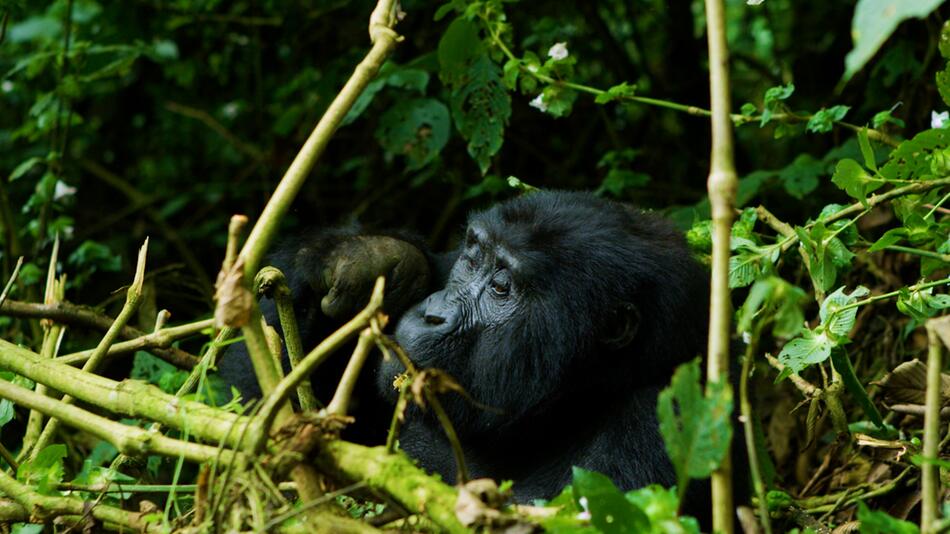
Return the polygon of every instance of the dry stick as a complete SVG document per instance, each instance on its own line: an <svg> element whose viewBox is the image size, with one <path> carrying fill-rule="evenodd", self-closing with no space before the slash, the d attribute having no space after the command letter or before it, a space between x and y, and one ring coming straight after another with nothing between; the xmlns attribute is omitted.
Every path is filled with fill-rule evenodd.
<svg viewBox="0 0 950 534"><path fill-rule="evenodd" d="M2 307L3 303L6 299L14 283L18 277L20 269L22 265L24 257L20 256L17 261L12 274L6 285L3 290L0 294L0 307Z"/></svg>
<svg viewBox="0 0 950 534"><path fill-rule="evenodd" d="M125 304L112 325L100 341L93 353L83 366L81 371L93 373L105 357L109 348L118 335L120 330L136 312L141 294L144 279L145 263L148 247L148 237L139 251L136 269L133 281L127 292ZM51 418L32 449L31 458L35 458L37 453L50 443L58 429L60 421ZM72 404L75 400L67 395L61 401L66 404Z"/></svg>
<svg viewBox="0 0 950 534"><path fill-rule="evenodd" d="M950 315L939 319L928 320L926 324L929 348L927 366L926 410L924 421L924 434L922 454L926 462L920 467L922 472L921 507L921 521L920 528L922 534L934 534L938 511L940 487L939 470L938 465L932 462L939 456L940 427L942 353L943 349L938 329L950 329Z"/></svg>
<svg viewBox="0 0 950 534"><path fill-rule="evenodd" d="M724 9L722 0L705 0L710 71L710 92L712 132L711 167L707 186L712 213L713 238L709 340L707 362L707 378L709 383L719 382L728 390L732 390L728 378L730 321L731 315L728 279L731 227L737 187L737 179L733 157L732 123L730 115L730 93L727 43L725 33ZM732 534L734 513L731 480L731 446L729 446L720 465L711 475L713 529L724 534Z"/></svg>
<svg viewBox="0 0 950 534"><path fill-rule="evenodd" d="M178 440L140 428L119 423L80 408L35 392L0 379L0 397L9 400L18 405L41 412L57 420L64 420L68 425L88 433L110 443L124 454L138 456L153 453L176 457L180 456L195 462L204 462L214 460L220 451L215 447ZM223 450L223 457L230 460L233 453L229 450Z"/></svg>
<svg viewBox="0 0 950 534"><path fill-rule="evenodd" d="M401 38L392 29L395 23L396 0L379 0L370 18L369 33L373 45L366 57L362 60L337 96L333 100L279 183L250 234L241 252L245 262L245 274L247 279L252 279L277 231L278 226L332 136L355 101L374 77Z"/></svg>
<svg viewBox="0 0 950 534"><path fill-rule="evenodd" d="M109 329L115 320L89 307L77 305L66 302L61 302L49 305L8 300L0 308L0 315L23 318L36 318L47 319L70 326L74 326L105 331ZM167 348L152 348L150 352L165 361L181 369L192 369L197 363L199 358L178 348L169 347ZM125 326L120 331L120 336L126 339L134 340L149 335L136 328Z"/></svg>
<svg viewBox="0 0 950 534"><path fill-rule="evenodd" d="M255 286L260 288L258 294L262 292L274 300L283 334L289 360L292 368L298 366L303 356L303 347L294 310L292 296L284 275L279 269L270 266L262 269L255 279ZM300 404L301 410L306 411L323 408L322 403L315 397L309 378L302 381L297 388L297 393Z"/></svg>
<svg viewBox="0 0 950 534"><path fill-rule="evenodd" d="M58 234L54 241L50 259L45 288L44 305L56 305L63 299L65 290L65 274L60 280L56 280L56 266L58 261L59 239ZM66 330L60 323L41 318L40 323L44 331L44 336L40 356L46 359L53 359L58 351L59 344ZM43 415L37 411L31 411L29 414L20 452L18 459L22 461L27 459L34 449L42 431L43 423ZM47 387L41 383L37 383L36 392L41 395L47 395Z"/></svg>

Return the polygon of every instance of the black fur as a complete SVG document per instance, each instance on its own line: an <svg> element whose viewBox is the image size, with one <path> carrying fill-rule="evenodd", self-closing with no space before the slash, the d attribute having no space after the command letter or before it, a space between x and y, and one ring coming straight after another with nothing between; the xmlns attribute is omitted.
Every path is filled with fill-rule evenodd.
<svg viewBox="0 0 950 534"><path fill-rule="evenodd" d="M454 394L442 399L459 435L472 476L514 480L517 501L554 497L570 479L573 464L605 473L623 490L655 483L675 485L675 477L659 433L655 410L657 392L668 383L674 367L703 353L707 327L708 275L692 257L681 234L663 219L589 194L545 191L522 196L470 217L466 238L457 251L443 255L427 253L431 295L417 294L417 303L402 314L388 310L398 321L394 335L419 367L438 367L455 377L473 399L494 409L486 410ZM453 455L433 415L413 410L400 436L401 447L425 467L453 483L456 477ZM318 321L320 283L301 283L299 278L320 278L324 258L335 245L359 232L336 232L317 238L319 245L295 245L310 250L307 263L283 261L291 269L300 322ZM392 378L403 370L397 361L381 362L376 373L378 392L393 400ZM223 366L239 366L239 361L228 354ZM305 339L307 349L319 339Z"/></svg>

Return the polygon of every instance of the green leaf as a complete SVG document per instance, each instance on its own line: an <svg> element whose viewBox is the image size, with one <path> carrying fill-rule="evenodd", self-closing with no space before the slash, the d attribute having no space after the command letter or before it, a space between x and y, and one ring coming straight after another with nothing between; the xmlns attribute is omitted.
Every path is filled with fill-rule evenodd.
<svg viewBox="0 0 950 534"><path fill-rule="evenodd" d="M36 492L45 495L52 495L56 493L55 486L63 480L63 459L68 455L65 445L55 444L46 447L37 454L34 459L21 464L17 471L17 480L34 488Z"/></svg>
<svg viewBox="0 0 950 534"><path fill-rule="evenodd" d="M859 0L855 8L851 29L854 46L845 59L846 68L842 79L847 81L869 61L902 21L911 17L924 18L944 1L942 0Z"/></svg>
<svg viewBox="0 0 950 534"><path fill-rule="evenodd" d="M785 189L789 194L798 199L802 199L808 194L815 190L819 183L818 177L825 173L825 164L806 153L800 155L789 165L779 172L779 177L782 181Z"/></svg>
<svg viewBox="0 0 950 534"><path fill-rule="evenodd" d="M754 321L761 320L772 321L772 330L774 336L787 338L795 335L803 329L804 319L802 303L806 298L805 291L781 278L774 276L770 276L759 280L752 286L746 299L737 316L737 333L752 332Z"/></svg>
<svg viewBox="0 0 950 534"><path fill-rule="evenodd" d="M620 84L610 87L606 92L599 94L595 97L595 102L599 104L604 104L630 97L635 96L636 92L636 86L624 82Z"/></svg>
<svg viewBox="0 0 950 534"><path fill-rule="evenodd" d="M880 170L880 174L889 180L910 180L919 179L930 174L930 157L932 152L939 149L944 149L950 147L950 129L930 129L920 133L912 139L903 141L890 155L888 161Z"/></svg>
<svg viewBox="0 0 950 534"><path fill-rule="evenodd" d="M868 250L868 252L876 252L882 250L899 242L903 239L907 237L908 231L904 228L897 228L886 231Z"/></svg>
<svg viewBox="0 0 950 534"><path fill-rule="evenodd" d="M866 287L860 285L850 294L843 293L846 287L842 286L825 298L820 307L819 315L823 329L835 336L846 337L853 327L857 312L857 306L839 312L842 307L853 304L870 293Z"/></svg>
<svg viewBox="0 0 950 534"><path fill-rule="evenodd" d="M544 112L558 118L563 117L569 114L577 97L577 91L563 86L555 85L549 85L542 91L542 98L545 106Z"/></svg>
<svg viewBox="0 0 950 534"><path fill-rule="evenodd" d="M851 107L844 105L837 105L827 109L822 108L810 118L806 126L807 131L815 133L825 133L830 132L833 128L834 122L843 119Z"/></svg>
<svg viewBox="0 0 950 534"><path fill-rule="evenodd" d="M605 534L619 534L649 532L651 528L649 520L644 511L627 499L605 475L574 466L572 486L574 499L580 509L589 511L592 524Z"/></svg>
<svg viewBox="0 0 950 534"><path fill-rule="evenodd" d="M920 323L924 322L935 315L939 312L950 307L950 295L945 294L933 295L933 288L921 290L913 291L906 287L900 289L898 299L896 305L899 311L912 317Z"/></svg>
<svg viewBox="0 0 950 534"><path fill-rule="evenodd" d="M484 53L476 59L452 94L451 101L452 117L461 135L468 143L468 152L477 163L483 175L487 172L492 156L498 152L502 146L505 127L511 113L510 96L502 84L498 66Z"/></svg>
<svg viewBox="0 0 950 534"><path fill-rule="evenodd" d="M626 499L633 503L645 512L652 526L651 533L659 534L661 533L700 534L699 524L694 518L678 515L679 501L676 488L665 488L657 484L653 484L645 487L630 491L625 494Z"/></svg>
<svg viewBox="0 0 950 534"><path fill-rule="evenodd" d="M449 139L450 121L448 108L440 101L429 98L418 98L400 101L381 116L379 126L375 136L390 157L395 154L405 155L408 160L407 170L415 170L421 168L436 158Z"/></svg>
<svg viewBox="0 0 950 534"><path fill-rule="evenodd" d="M869 139L867 127L863 127L859 131L857 136L859 145L864 161L865 166L873 171L877 171L877 165L875 155Z"/></svg>
<svg viewBox="0 0 950 534"><path fill-rule="evenodd" d="M884 429L884 421L879 411L869 397L866 391L858 379L852 366L846 350L842 347L836 347L832 352L831 360L835 369L841 376L844 384L861 406L866 416L879 428Z"/></svg>
<svg viewBox="0 0 950 534"><path fill-rule="evenodd" d="M507 89L514 90L517 86L517 81L520 74L521 66L521 61L516 58L511 58L503 65L503 81Z"/></svg>
<svg viewBox="0 0 950 534"><path fill-rule="evenodd" d="M828 359L835 344L831 338L823 333L819 334L812 330L806 329L801 336L786 343L777 358L786 368L776 379L776 383L794 373L799 373L808 366L823 362Z"/></svg>
<svg viewBox="0 0 950 534"><path fill-rule="evenodd" d="M875 129L879 129L884 125L888 123L894 124L900 128L904 128L906 125L904 121L893 116L893 110L889 110L885 111L882 111L875 114L872 119L872 124Z"/></svg>
<svg viewBox="0 0 950 534"><path fill-rule="evenodd" d="M459 16L449 26L439 42L437 53L440 67L440 77L446 85L453 86L463 84L470 73L470 68L477 58L484 57L484 47L481 41L476 24Z"/></svg>
<svg viewBox="0 0 950 534"><path fill-rule="evenodd" d="M660 424L660 431L677 475L677 485L682 495L690 478L706 478L716 469L726 454L732 435L732 426L731 422L732 402L731 390L719 383L707 383L707 395L703 395L699 358L676 368L671 384L660 393L657 403L657 412Z"/></svg>
<svg viewBox="0 0 950 534"><path fill-rule="evenodd" d="M608 193L616 197L621 197L627 189L638 188L642 187L650 181L650 176L643 173L625 169L614 168L609 171L599 187L595 190L594 194L601 195Z"/></svg>
<svg viewBox="0 0 950 534"><path fill-rule="evenodd" d="M771 119L774 113L779 110L782 101L790 97L793 93L795 89L794 84L790 83L785 86L778 86L770 88L766 91L764 97L763 110L760 121L760 127L765 126Z"/></svg>
<svg viewBox="0 0 950 534"><path fill-rule="evenodd" d="M11 182L23 176L31 170L37 165L45 162L44 158L36 157L31 157L17 165L9 176L9 181Z"/></svg>
<svg viewBox="0 0 950 534"><path fill-rule="evenodd" d="M860 501L858 504L858 513L857 517L860 522L860 534L919 534L919 528L914 523L894 518L882 511L870 510L864 502Z"/></svg>

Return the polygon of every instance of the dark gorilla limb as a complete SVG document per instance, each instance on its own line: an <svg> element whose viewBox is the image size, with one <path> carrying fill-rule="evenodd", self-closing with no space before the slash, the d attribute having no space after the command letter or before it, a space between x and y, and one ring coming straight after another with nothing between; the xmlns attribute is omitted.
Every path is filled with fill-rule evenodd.
<svg viewBox="0 0 950 534"><path fill-rule="evenodd" d="M433 278L438 275L440 257L429 254L418 240L407 234L363 234L356 228L330 230L286 240L268 261L283 272L291 293L300 336L305 351L310 350L335 328L352 317L367 304L375 279L381 275L388 279L383 310L396 318L431 291ZM244 344L239 342L229 349L217 366L222 378L240 391L245 401L261 397L261 393ZM269 299L261 299L260 306L266 322L283 335L274 303ZM336 367L320 373L320 384L330 389L339 377L343 362L337 362ZM282 359L285 372L290 368L285 352ZM324 390L319 391L325 397L333 392Z"/></svg>

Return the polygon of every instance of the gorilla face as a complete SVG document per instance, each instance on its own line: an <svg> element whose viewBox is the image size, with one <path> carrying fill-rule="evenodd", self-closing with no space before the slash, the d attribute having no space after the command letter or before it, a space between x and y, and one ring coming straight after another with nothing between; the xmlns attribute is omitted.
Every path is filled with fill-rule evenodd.
<svg viewBox="0 0 950 534"><path fill-rule="evenodd" d="M583 395L611 381L604 391L635 386L661 375L665 381L674 364L697 355L696 340L706 321L697 320L680 328L691 347L671 336L670 324L701 317L705 310L704 275L681 244L682 238L658 219L589 195L566 193L539 193L505 202L472 217L444 287L407 311L398 322L395 337L418 366L440 368L453 376L475 401L497 409L487 411L459 398L448 398L446 405L461 434L496 429L568 395ZM378 375L378 386L385 395L392 397L391 378L403 370L398 362L383 362ZM671 359L667 351L685 348ZM695 302L689 302L689 293L695 291Z"/></svg>

